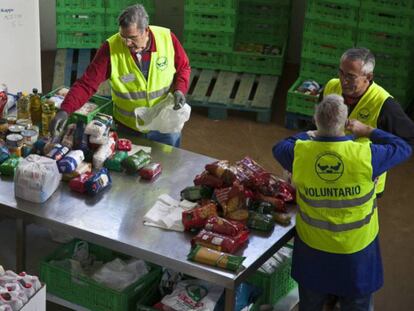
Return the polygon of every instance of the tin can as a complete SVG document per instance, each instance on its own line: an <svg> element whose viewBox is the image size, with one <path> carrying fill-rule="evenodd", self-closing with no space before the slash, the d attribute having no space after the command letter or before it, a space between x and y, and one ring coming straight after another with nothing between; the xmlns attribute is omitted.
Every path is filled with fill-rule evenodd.
<svg viewBox="0 0 414 311"><path fill-rule="evenodd" d="M23 136L19 134L10 134L6 136L6 143L8 147L21 147L23 144Z"/></svg>
<svg viewBox="0 0 414 311"><path fill-rule="evenodd" d="M21 125L13 124L15 125L10 125L8 129L9 133L12 134L20 134L24 129L25 131L25 127Z"/></svg>
<svg viewBox="0 0 414 311"><path fill-rule="evenodd" d="M20 146L18 147L9 147L10 154L14 155L18 157L21 157L22 156L22 152L21 151L22 147Z"/></svg>
<svg viewBox="0 0 414 311"><path fill-rule="evenodd" d="M7 119L7 121L9 125L13 125L17 123L16 122L17 118L14 116L8 116Z"/></svg>
<svg viewBox="0 0 414 311"><path fill-rule="evenodd" d="M30 129L29 129L21 131L21 135L23 136L24 143L31 146L32 145L37 141L38 137L38 132L34 130Z"/></svg>
<svg viewBox="0 0 414 311"><path fill-rule="evenodd" d="M19 125L24 126L25 129L27 129L32 125L32 121L29 119L17 119L16 121L16 125Z"/></svg>

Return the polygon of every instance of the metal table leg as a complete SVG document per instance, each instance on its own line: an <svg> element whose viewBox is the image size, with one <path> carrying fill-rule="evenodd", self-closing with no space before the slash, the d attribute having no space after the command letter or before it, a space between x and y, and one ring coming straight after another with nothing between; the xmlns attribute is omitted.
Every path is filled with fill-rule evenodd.
<svg viewBox="0 0 414 311"><path fill-rule="evenodd" d="M235 298L235 291L234 289L230 289L226 288L225 291L225 311L232 311L234 310Z"/></svg>
<svg viewBox="0 0 414 311"><path fill-rule="evenodd" d="M26 265L26 225L23 220L24 219L16 219L16 272L18 273L22 271L25 271Z"/></svg>

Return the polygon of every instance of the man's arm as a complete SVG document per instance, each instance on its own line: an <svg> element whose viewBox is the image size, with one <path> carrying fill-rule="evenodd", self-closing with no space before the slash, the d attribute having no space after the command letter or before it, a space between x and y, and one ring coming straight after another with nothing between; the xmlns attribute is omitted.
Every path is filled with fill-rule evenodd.
<svg viewBox="0 0 414 311"><path fill-rule="evenodd" d="M292 172L293 161L294 157L294 149L296 140L300 139L303 140L308 140L309 138L308 134L305 131L294 136L291 136L279 142L272 148L272 152L274 157L281 165L285 169L290 172Z"/></svg>
<svg viewBox="0 0 414 311"><path fill-rule="evenodd" d="M89 99L93 95L97 92L99 85L110 77L110 66L109 45L106 40L97 51L93 59L82 76L73 84L61 105L61 110L63 110L70 114L84 105Z"/></svg>
<svg viewBox="0 0 414 311"><path fill-rule="evenodd" d="M405 113L400 105L390 96L384 103L381 109L380 114L378 120L378 128L385 131L389 132L403 139L414 149L414 123Z"/></svg>
<svg viewBox="0 0 414 311"><path fill-rule="evenodd" d="M173 92L178 90L185 94L186 94L189 88L191 68L190 67L189 60L185 51L181 44L175 35L171 31L172 40L175 52L175 60L174 58L176 72L174 77L173 88Z"/></svg>

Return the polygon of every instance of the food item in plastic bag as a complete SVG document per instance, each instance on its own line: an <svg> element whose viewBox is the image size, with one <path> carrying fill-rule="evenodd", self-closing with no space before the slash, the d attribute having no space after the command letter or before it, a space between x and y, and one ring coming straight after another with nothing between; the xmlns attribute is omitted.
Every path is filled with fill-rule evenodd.
<svg viewBox="0 0 414 311"><path fill-rule="evenodd" d="M87 162L81 162L78 166L73 172L65 174L63 174L62 179L62 180L67 181L71 180L71 179L76 177L79 176L84 173L88 173L92 172L92 164Z"/></svg>
<svg viewBox="0 0 414 311"><path fill-rule="evenodd" d="M269 202L257 200L253 201L252 200L250 206L249 204L249 209L253 210L261 214L271 214L275 209L275 207Z"/></svg>
<svg viewBox="0 0 414 311"><path fill-rule="evenodd" d="M279 224L283 226L287 226L291 224L291 216L288 214L286 213L274 212L272 213L273 219L274 221Z"/></svg>
<svg viewBox="0 0 414 311"><path fill-rule="evenodd" d="M99 112L94 116L94 120L97 120L106 125L104 126L111 127L113 124L113 117L110 115Z"/></svg>
<svg viewBox="0 0 414 311"><path fill-rule="evenodd" d="M75 171L78 166L84 159L84 155L82 150L72 150L61 160L58 162L58 166L59 170L62 174L65 173L70 173L74 171Z"/></svg>
<svg viewBox="0 0 414 311"><path fill-rule="evenodd" d="M86 191L85 185L86 181L90 179L93 175L93 173L91 172L86 172L88 173L83 173L80 175L74 178L69 181L69 187L74 191L81 193L85 193Z"/></svg>
<svg viewBox="0 0 414 311"><path fill-rule="evenodd" d="M106 160L107 159L112 155L115 150L115 141L113 137L109 137L108 142L100 146L99 147L95 152L93 156L93 167L97 169L101 169L103 165Z"/></svg>
<svg viewBox="0 0 414 311"><path fill-rule="evenodd" d="M62 139L61 143L62 145L67 147L71 150L74 144L74 139L76 128L76 124L70 124L66 129L66 131Z"/></svg>
<svg viewBox="0 0 414 311"><path fill-rule="evenodd" d="M84 132L85 134L97 137L103 136L108 129L108 126L104 123L99 120L93 120L87 124Z"/></svg>
<svg viewBox="0 0 414 311"><path fill-rule="evenodd" d="M126 169L127 173L134 174L132 173L137 173L137 172L151 161L151 156L146 152L142 150L139 150L138 152L128 157L122 162L122 166Z"/></svg>
<svg viewBox="0 0 414 311"><path fill-rule="evenodd" d="M10 159L10 153L7 147L5 146L0 146L0 164L7 160L9 157Z"/></svg>
<svg viewBox="0 0 414 311"><path fill-rule="evenodd" d="M209 231L230 236L235 236L239 234L241 232L247 229L245 225L241 223L236 221L232 221L222 218L218 216L213 216L208 218L207 222L205 225L204 229Z"/></svg>
<svg viewBox="0 0 414 311"><path fill-rule="evenodd" d="M104 165L104 166L110 170L112 170L120 172L123 170L122 163L122 161L126 159L128 157L128 153L125 151L116 151L111 157L105 160Z"/></svg>
<svg viewBox="0 0 414 311"><path fill-rule="evenodd" d="M29 145L23 145L21 148L21 154L23 158L24 158L31 154L33 149L33 147Z"/></svg>
<svg viewBox="0 0 414 311"><path fill-rule="evenodd" d="M260 193L261 192L256 192L254 196L255 199L271 203L275 208L275 211L284 212L286 212L287 211L285 202L281 199L274 197L270 196L266 196Z"/></svg>
<svg viewBox="0 0 414 311"><path fill-rule="evenodd" d="M160 175L162 170L161 164L159 163L154 162L148 164L141 169L140 168L139 174L143 179L150 180L154 179Z"/></svg>
<svg viewBox="0 0 414 311"><path fill-rule="evenodd" d="M2 163L0 165L0 174L4 176L14 176L16 170L22 158L14 155L11 155L9 158Z"/></svg>
<svg viewBox="0 0 414 311"><path fill-rule="evenodd" d="M226 217L228 219L245 223L247 220L249 216L249 212L247 209L243 208L244 209L239 209L234 211L227 214Z"/></svg>
<svg viewBox="0 0 414 311"><path fill-rule="evenodd" d="M273 230L274 226L274 222L272 216L270 215L261 214L256 212L251 211L250 213L249 211L249 217L248 222L247 224L249 228L261 231L269 232L269 231Z"/></svg>
<svg viewBox="0 0 414 311"><path fill-rule="evenodd" d="M192 238L191 242L192 246L197 245L195 244L199 245L220 251L233 254L245 244L248 240L249 235L248 231L241 231L238 235L234 236L228 236L217 233L211 232L212 231L207 231L203 229L196 236Z"/></svg>
<svg viewBox="0 0 414 311"><path fill-rule="evenodd" d="M99 171L86 181L85 186L86 192L93 195L97 194L103 191L109 187L112 183L112 180L107 169L108 168L101 168Z"/></svg>
<svg viewBox="0 0 414 311"><path fill-rule="evenodd" d="M121 138L117 140L117 147L116 145L117 150L122 151L130 151L132 147L132 144L130 140L129 139Z"/></svg>
<svg viewBox="0 0 414 311"><path fill-rule="evenodd" d="M33 202L40 203L45 202L55 191L58 187L62 176L59 172L55 161L46 157L32 154L21 161L18 167L14 178L15 190L15 196Z"/></svg>
<svg viewBox="0 0 414 311"><path fill-rule="evenodd" d="M202 263L213 266L219 267L233 271L239 270L242 265L242 263L246 258L241 256L236 256L222 252L197 245L190 251L190 252L187 258L190 260L197 262Z"/></svg>
<svg viewBox="0 0 414 311"><path fill-rule="evenodd" d="M46 156L57 161L61 160L69 151L69 148L61 145L62 144L55 144L53 148L46 154Z"/></svg>
<svg viewBox="0 0 414 311"><path fill-rule="evenodd" d="M223 187L224 182L220 178L215 176L207 171L203 171L203 172L195 177L194 181L193 181L196 186L205 186L213 188L219 188Z"/></svg>
<svg viewBox="0 0 414 311"><path fill-rule="evenodd" d="M89 150L88 143L88 137L86 133L85 135L85 123L79 120L76 124L76 129L74 135L74 148L82 150L85 154Z"/></svg>
<svg viewBox="0 0 414 311"><path fill-rule="evenodd" d="M206 223L208 218L212 216L217 216L217 207L215 203L210 202L208 204L195 208L191 210L182 212L182 221L185 230L189 230L193 229L202 228L204 227Z"/></svg>
<svg viewBox="0 0 414 311"><path fill-rule="evenodd" d="M213 311L218 309L216 307L223 293L224 288L218 285L215 285L201 280L193 279L191 280L185 280L178 283L173 293L164 297L161 301L163 306L161 310L198 311ZM165 309L165 307L172 308L170 309Z"/></svg>
<svg viewBox="0 0 414 311"><path fill-rule="evenodd" d="M187 187L181 191L180 195L183 200L186 200L194 202L203 199L210 199L212 195L213 190L211 188L203 186L189 186L191 187Z"/></svg>
<svg viewBox="0 0 414 311"><path fill-rule="evenodd" d="M206 171L207 171L213 175L221 179L225 185L229 186L232 185L235 180L236 180L237 172L236 168L231 166L228 160L220 160L206 165L205 167Z"/></svg>
<svg viewBox="0 0 414 311"><path fill-rule="evenodd" d="M244 195L245 193L244 188L240 183L235 182L231 187L218 189L214 189L214 195L223 210L223 214L224 216L239 209L243 209L245 206L246 199Z"/></svg>

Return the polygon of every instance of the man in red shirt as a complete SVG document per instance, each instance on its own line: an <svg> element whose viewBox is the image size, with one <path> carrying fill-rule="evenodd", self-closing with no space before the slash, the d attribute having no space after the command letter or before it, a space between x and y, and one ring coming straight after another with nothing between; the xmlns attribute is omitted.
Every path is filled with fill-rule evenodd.
<svg viewBox="0 0 414 311"><path fill-rule="evenodd" d="M120 31L106 40L99 49L94 58L81 78L76 81L72 86L50 126L51 134L61 130L70 114L84 105L91 96L96 93L101 83L108 79L110 80L114 105L114 117L120 128L137 134L152 140L179 147L182 133L161 133L157 131L151 131L147 133L139 133L135 122L134 109L138 107L152 107L164 99L169 92L173 92L175 105L173 109L179 110L185 103L185 95L189 87L189 81L191 69L188 58L182 46L174 34L164 27L150 26L147 12L142 5L134 5L125 9L118 18Z"/></svg>

